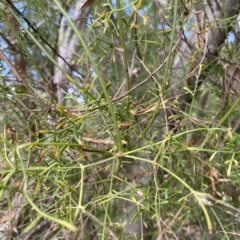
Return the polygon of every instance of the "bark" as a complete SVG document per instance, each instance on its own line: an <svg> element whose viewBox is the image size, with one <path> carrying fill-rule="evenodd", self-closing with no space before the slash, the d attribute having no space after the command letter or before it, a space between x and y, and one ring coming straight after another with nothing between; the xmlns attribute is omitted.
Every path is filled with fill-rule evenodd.
<svg viewBox="0 0 240 240"><path fill-rule="evenodd" d="M179 110L184 111L186 106L191 102L192 94L185 90L184 91L184 86L194 93L196 86L196 75L201 72L202 77L207 70L206 68L200 69L201 64L206 62L208 60L212 61L213 65L219 53L219 49L226 39L229 32L233 26L233 22L234 18L238 13L240 2L239 0L227 0L223 1L217 0L213 1L205 1L199 6L191 11L188 33L183 34L180 42L173 59L173 64L171 76L169 82L170 87L166 95L170 101L168 102L169 106L167 113L167 116L170 130L174 129L174 121L171 120L172 115L176 115ZM173 102L175 106L173 108Z"/></svg>

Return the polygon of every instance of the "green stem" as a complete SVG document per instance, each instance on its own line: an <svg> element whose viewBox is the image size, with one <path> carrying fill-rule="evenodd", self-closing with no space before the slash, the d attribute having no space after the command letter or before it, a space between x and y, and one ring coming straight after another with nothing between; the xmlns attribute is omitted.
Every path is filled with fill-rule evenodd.
<svg viewBox="0 0 240 240"><path fill-rule="evenodd" d="M224 116L219 122L217 126L215 127L217 128L221 126L219 125L222 125L229 116L234 110L238 105L239 107L240 101L240 97L239 97L228 111Z"/></svg>
<svg viewBox="0 0 240 240"><path fill-rule="evenodd" d="M129 91L130 89L130 83L129 72L127 56L127 51L126 46L124 32L125 34L122 18L122 13L120 0L117 0L116 3L118 12L117 10L117 12L120 29L120 39L121 43L120 45L123 50L123 60L124 70L126 81L126 91ZM128 94L127 101L127 109L126 114L128 117L129 113L130 97Z"/></svg>
<svg viewBox="0 0 240 240"><path fill-rule="evenodd" d="M105 236L106 228L107 224L109 204L110 200L108 199L105 210L104 220L103 231L102 236L102 240L106 239ZM109 195L112 196L113 182L114 170L115 172L114 168L115 170L115 160L113 160L112 175L110 182L109 191ZM118 166L119 168L119 163Z"/></svg>
<svg viewBox="0 0 240 240"><path fill-rule="evenodd" d="M58 8L66 18L68 22L72 29L79 39L84 50L89 59L96 74L97 75L108 105L113 121L116 135L118 147L119 151L122 152L122 145L120 133L118 126L116 115L108 93L103 78L102 78L97 64L93 58L87 46L82 37L82 36L71 19L68 14L62 7L58 0L54 0L54 1Z"/></svg>
<svg viewBox="0 0 240 240"><path fill-rule="evenodd" d="M172 52L173 45L175 38L176 29L177 23L177 16L178 4L178 0L175 0L174 9L174 17L172 32L171 36L171 40L170 44L169 49L168 59L167 59L165 71L163 79L164 79L162 86L162 94L164 94L166 89L167 76L169 75L169 71L170 67Z"/></svg>

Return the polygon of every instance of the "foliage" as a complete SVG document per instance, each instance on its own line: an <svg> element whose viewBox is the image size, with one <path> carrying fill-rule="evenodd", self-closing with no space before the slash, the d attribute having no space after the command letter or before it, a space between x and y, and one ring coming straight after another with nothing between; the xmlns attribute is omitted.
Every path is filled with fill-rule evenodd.
<svg viewBox="0 0 240 240"><path fill-rule="evenodd" d="M85 7L88 15L87 19L72 19L75 1L54 1L46 3L39 1L22 1L14 3L18 11L7 0L0 9L2 50L6 59L11 60L11 66L1 57L1 148L0 197L1 201L0 232L1 239L139 239L142 234L144 239L207 239L211 236L217 239L238 239L240 234L239 217L239 168L238 164L239 150L239 84L236 80L238 71L238 53L228 40L220 50L222 54L204 70L195 73L203 82L191 105L181 114L182 120L175 133L168 132L164 115L167 91L174 45L178 36L177 31L188 22L185 15L181 13L183 6L178 0L177 13L174 9L174 1L163 7L156 1L95 1ZM58 63L59 39L67 37L68 29L78 40L77 49L67 49L74 54L71 59L65 59L64 67ZM64 75L68 88L63 90L65 95L63 100L59 101L56 96L56 85L53 79L57 69ZM78 20L84 26L80 33L76 27ZM61 36L62 18L66 32ZM172 25L172 19L179 19L179 25ZM137 227L143 228L133 233Z"/></svg>

